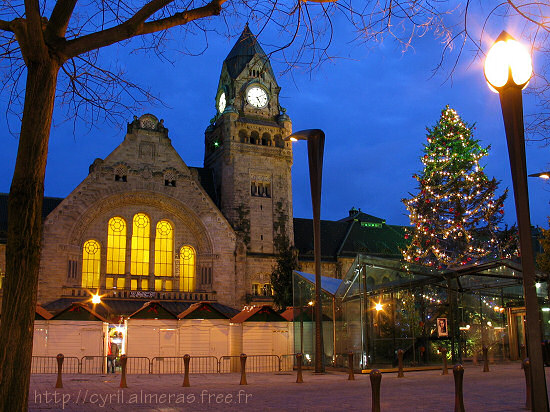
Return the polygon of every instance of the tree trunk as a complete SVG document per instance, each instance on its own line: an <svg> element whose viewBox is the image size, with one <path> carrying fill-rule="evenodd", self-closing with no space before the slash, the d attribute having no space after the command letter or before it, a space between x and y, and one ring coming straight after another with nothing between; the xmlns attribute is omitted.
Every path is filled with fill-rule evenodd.
<svg viewBox="0 0 550 412"><path fill-rule="evenodd" d="M50 58L45 61L27 63L27 76L25 100L17 158L8 203L8 228L6 254L6 274L3 293L0 329L0 411L21 412L27 410L31 367L35 311L40 261L42 226L42 208L44 192L44 181L50 131L59 65Z"/></svg>

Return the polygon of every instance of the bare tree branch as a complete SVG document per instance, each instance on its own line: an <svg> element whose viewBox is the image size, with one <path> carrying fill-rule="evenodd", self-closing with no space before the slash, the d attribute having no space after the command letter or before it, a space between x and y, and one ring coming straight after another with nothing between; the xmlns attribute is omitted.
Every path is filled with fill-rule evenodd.
<svg viewBox="0 0 550 412"><path fill-rule="evenodd" d="M9 32L13 32L13 30L11 26L11 22L3 20L0 20L0 30L8 31Z"/></svg>
<svg viewBox="0 0 550 412"><path fill-rule="evenodd" d="M214 0L205 6L182 12L177 13L169 17L150 22L144 23L135 27L135 22L129 25L130 20L117 26L94 33L72 40L68 41L63 51L64 55L68 58L74 57L80 54L116 43L130 38L139 35L147 34L169 29L175 26L183 25L195 20L210 16L218 15L221 10L221 5L227 0Z"/></svg>
<svg viewBox="0 0 550 412"><path fill-rule="evenodd" d="M68 25L74 9L78 0L58 0L53 10L46 28L45 35L44 33L46 39L51 39L60 38L64 36L66 32Z"/></svg>

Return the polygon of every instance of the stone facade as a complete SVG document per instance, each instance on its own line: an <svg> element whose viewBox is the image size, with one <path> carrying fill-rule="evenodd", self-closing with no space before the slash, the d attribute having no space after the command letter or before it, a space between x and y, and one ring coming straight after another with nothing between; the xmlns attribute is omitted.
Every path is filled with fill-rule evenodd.
<svg viewBox="0 0 550 412"><path fill-rule="evenodd" d="M177 276L177 253L182 245L191 245L197 251L197 271L196 292L208 292L217 300L229 305L236 305L243 299L239 291L243 289L244 276L237 276L235 261L240 259L235 232L200 183L196 172L188 168L172 146L167 131L153 115L144 115L130 124L124 141L105 160L96 159L90 168L90 174L44 221L44 238L39 289L39 303L47 302L73 291L82 285L82 248L86 240L93 239L98 241L101 247L101 289L105 289L107 230L109 219L118 215L126 221L128 232L125 276L125 285L130 286L132 279L141 281L143 276L130 276L131 247L130 240L132 220L136 213L144 213L149 217L152 229L161 219L168 220L174 227L175 272ZM153 286L155 278L153 274L155 255L152 250L150 256L149 285ZM200 276L205 268L213 274L208 279ZM150 244L155 245L154 230L151 230ZM178 291L176 275L172 289ZM76 262L76 269L72 271L71 262ZM170 292L163 286L161 290Z"/></svg>

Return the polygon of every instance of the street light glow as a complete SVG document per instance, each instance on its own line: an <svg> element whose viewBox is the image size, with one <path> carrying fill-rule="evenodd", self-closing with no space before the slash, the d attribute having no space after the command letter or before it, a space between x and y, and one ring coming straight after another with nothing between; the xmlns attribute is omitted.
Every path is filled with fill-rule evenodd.
<svg viewBox="0 0 550 412"><path fill-rule="evenodd" d="M498 93L498 89L503 87L511 81L523 89L527 86L532 74L532 66L531 57L528 50L520 43L507 33L503 31L489 51L485 60L484 71L486 79L490 86L491 90Z"/></svg>
<svg viewBox="0 0 550 412"><path fill-rule="evenodd" d="M92 302L93 304L97 304L101 303L101 296L97 294L93 294L95 295L92 295Z"/></svg>
<svg viewBox="0 0 550 412"><path fill-rule="evenodd" d="M383 310L383 305L379 302L375 304L375 308L377 312Z"/></svg>

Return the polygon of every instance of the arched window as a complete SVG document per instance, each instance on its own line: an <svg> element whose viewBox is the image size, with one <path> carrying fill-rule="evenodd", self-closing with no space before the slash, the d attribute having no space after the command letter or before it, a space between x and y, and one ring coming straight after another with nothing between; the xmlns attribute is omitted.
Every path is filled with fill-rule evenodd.
<svg viewBox="0 0 550 412"><path fill-rule="evenodd" d="M193 292L195 289L195 277L196 257L196 253L193 247L186 245L181 247L180 252L180 291L187 292Z"/></svg>
<svg viewBox="0 0 550 412"><path fill-rule="evenodd" d="M100 244L95 240L89 240L84 243L83 248L82 275L82 288L98 288L100 279L100 271L101 251Z"/></svg>
<svg viewBox="0 0 550 412"><path fill-rule="evenodd" d="M375 284L375 281L373 277L369 276L366 279L366 283L367 291L368 291L372 290Z"/></svg>
<svg viewBox="0 0 550 412"><path fill-rule="evenodd" d="M166 220L160 220L156 226L155 249L155 257L154 272L155 276L172 276L173 268L173 229L171 224Z"/></svg>
<svg viewBox="0 0 550 412"><path fill-rule="evenodd" d="M149 258L150 236L150 220L144 213L137 213L133 219L133 224L131 258L131 270L130 268L131 275L141 275L145 276L149 275Z"/></svg>
<svg viewBox="0 0 550 412"><path fill-rule="evenodd" d="M108 225L107 254L107 261L106 274L125 274L126 241L126 221L121 217L114 217L109 220Z"/></svg>

